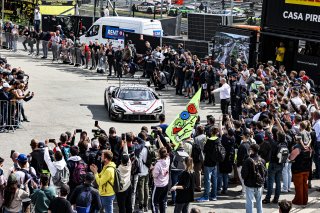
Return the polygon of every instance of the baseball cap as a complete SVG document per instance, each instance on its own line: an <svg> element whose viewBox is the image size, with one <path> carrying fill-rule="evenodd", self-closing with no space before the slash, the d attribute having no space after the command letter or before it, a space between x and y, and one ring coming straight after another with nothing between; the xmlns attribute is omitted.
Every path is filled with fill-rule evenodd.
<svg viewBox="0 0 320 213"><path fill-rule="evenodd" d="M25 154L21 154L18 156L19 157L15 159L18 160L18 161L24 163L22 162L27 162L28 160L27 156Z"/></svg>
<svg viewBox="0 0 320 213"><path fill-rule="evenodd" d="M309 79L309 77L307 76L303 76L301 79L304 81L308 81Z"/></svg>
<svg viewBox="0 0 320 213"><path fill-rule="evenodd" d="M38 144L38 148L44 148L45 146L46 145L42 142L39 142Z"/></svg>
<svg viewBox="0 0 320 213"><path fill-rule="evenodd" d="M7 83L3 83L3 88L10 88L10 85Z"/></svg>

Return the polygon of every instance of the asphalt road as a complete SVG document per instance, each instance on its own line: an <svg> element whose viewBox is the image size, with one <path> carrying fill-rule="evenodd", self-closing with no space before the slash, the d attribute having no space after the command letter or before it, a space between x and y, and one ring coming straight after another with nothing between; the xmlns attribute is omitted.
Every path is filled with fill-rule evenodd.
<svg viewBox="0 0 320 213"><path fill-rule="evenodd" d="M31 149L29 145L32 138L36 138L40 140L47 138L58 138L61 133L68 130L73 131L79 128L91 133L94 125L94 121L98 120L102 128L107 129L113 125L119 133L131 131L138 133L142 125L150 126L155 124L129 123L111 122L108 117L103 105L103 97L104 89L109 85L114 85L120 83L111 79L107 82L105 75L96 74L92 71L72 67L68 65L58 64L52 64L51 60L42 60L29 57L25 52L21 52L14 54L8 51L0 50L1 57L6 56L9 63L16 67L21 66L30 76L29 89L35 93L35 97L29 102L25 103L25 111L31 123L23 123L22 128L10 133L4 133L0 134L0 156L5 158L4 172L12 165L9 158L10 150L15 150L21 153L29 153ZM227 213L240 212L245 212L245 200L236 198L240 186L231 186L229 196L222 196L218 197L218 201L198 204L199 203L192 203L192 207L197 206L204 212L220 212ZM174 90L170 87L169 90L161 93L165 102L166 114L168 123L183 109L188 100L183 97L178 97L174 95ZM320 206L318 198L320 193L313 190L310 193L309 200L311 204L304 209L300 208L295 209L294 212L317 212ZM219 112L219 104L215 107L205 105L201 103L201 108L200 115L204 121L206 115L213 114L218 120ZM277 205L267 205L263 212L277 212ZM281 196L280 198L293 199L293 193ZM168 212L173 212L173 207L168 207ZM319 181L315 181L314 185L320 186ZM196 197L201 196L197 193Z"/></svg>

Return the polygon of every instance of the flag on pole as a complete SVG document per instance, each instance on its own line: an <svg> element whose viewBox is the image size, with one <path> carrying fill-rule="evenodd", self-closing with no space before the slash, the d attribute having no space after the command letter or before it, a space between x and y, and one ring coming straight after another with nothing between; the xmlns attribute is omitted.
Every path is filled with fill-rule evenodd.
<svg viewBox="0 0 320 213"><path fill-rule="evenodd" d="M194 128L195 124L196 123L199 111L199 106L201 94L201 87L186 106L185 110L184 110L179 114L178 114L173 122L167 127L166 132L167 135L175 146L174 149L176 149L179 147L179 143L188 138L189 138Z"/></svg>

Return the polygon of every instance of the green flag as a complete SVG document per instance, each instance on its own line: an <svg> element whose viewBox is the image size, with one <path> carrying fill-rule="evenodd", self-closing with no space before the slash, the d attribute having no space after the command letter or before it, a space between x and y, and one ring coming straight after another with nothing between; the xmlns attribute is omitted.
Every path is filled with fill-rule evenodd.
<svg viewBox="0 0 320 213"><path fill-rule="evenodd" d="M166 132L167 135L173 143L175 147L174 148L174 149L178 149L179 143L188 138L189 138L195 125L198 116L199 110L199 106L201 94L201 87L186 106L185 110L183 110L180 114L176 116L175 120L167 127Z"/></svg>

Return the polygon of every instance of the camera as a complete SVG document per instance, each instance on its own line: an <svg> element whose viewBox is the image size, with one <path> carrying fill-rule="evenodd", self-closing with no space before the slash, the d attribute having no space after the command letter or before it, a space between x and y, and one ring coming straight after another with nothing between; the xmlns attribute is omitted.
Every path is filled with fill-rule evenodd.
<svg viewBox="0 0 320 213"><path fill-rule="evenodd" d="M49 139L49 143L54 143L55 141L55 139Z"/></svg>
<svg viewBox="0 0 320 213"><path fill-rule="evenodd" d="M82 129L76 129L76 133L82 133Z"/></svg>

